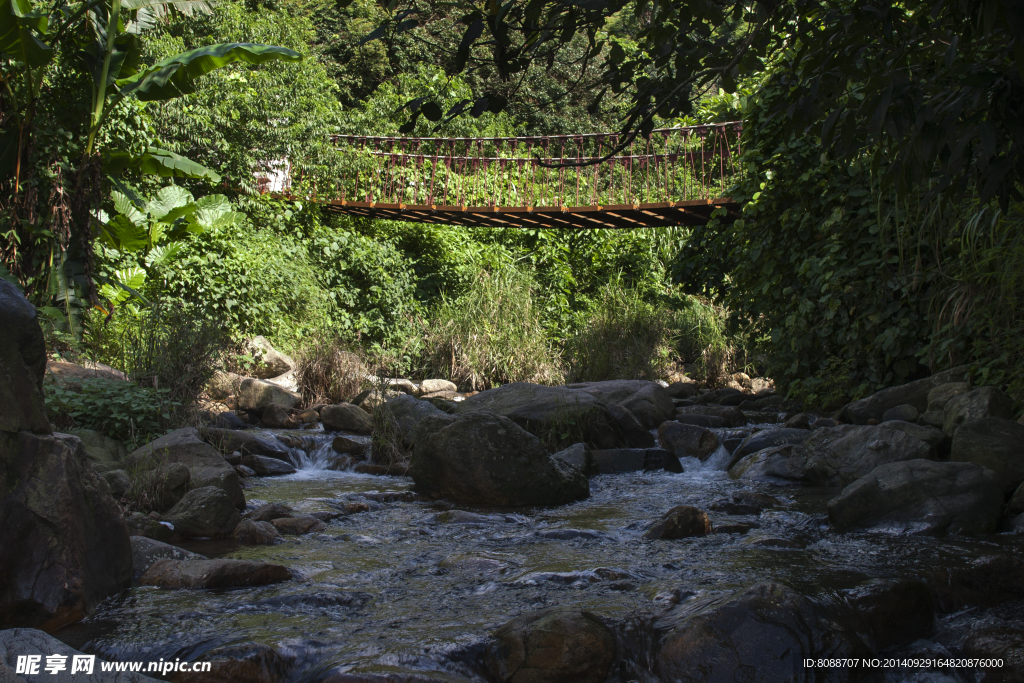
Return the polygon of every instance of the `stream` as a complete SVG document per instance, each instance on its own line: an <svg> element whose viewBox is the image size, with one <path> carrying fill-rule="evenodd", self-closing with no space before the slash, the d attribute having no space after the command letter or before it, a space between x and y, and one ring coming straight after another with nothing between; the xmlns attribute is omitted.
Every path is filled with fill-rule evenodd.
<svg viewBox="0 0 1024 683"><path fill-rule="evenodd" d="M780 581L809 596L822 598L873 577L918 577L928 569L965 566L978 557L995 554L1024 555L1021 536L1004 534L975 539L832 532L824 508L836 490L732 481L720 468L724 449L704 462L685 458L685 473L645 472L596 476L590 480L590 499L549 509L493 509L417 499L410 478L374 476L324 469L330 436L319 433L280 431L278 435L305 440L306 448L294 453L301 470L285 477L249 479L246 496L250 509L267 502L287 502L298 514L339 510L344 503L365 502L369 510L335 518L322 533L287 537L277 546L242 546L231 540L194 540L181 546L207 556L257 560L287 565L298 578L282 584L224 591L169 590L140 586L105 604L88 619L55 634L70 645L113 660L193 659L215 648L261 649L281 666L281 680L317 680L322 671L401 672L454 681L485 680L458 655L497 627L526 612L566 604L614 619L697 596L727 592L766 580ZM721 533L675 541L647 541L640 539L646 525L677 504L707 509L716 527L750 525L748 533ZM1017 605L984 612L970 611L944 617L928 647L947 652L972 624L984 622L1024 628L1024 615ZM775 496L778 504L757 514L714 510L734 493L751 490ZM972 670L956 674L891 670L886 680L919 682L976 681Z"/></svg>

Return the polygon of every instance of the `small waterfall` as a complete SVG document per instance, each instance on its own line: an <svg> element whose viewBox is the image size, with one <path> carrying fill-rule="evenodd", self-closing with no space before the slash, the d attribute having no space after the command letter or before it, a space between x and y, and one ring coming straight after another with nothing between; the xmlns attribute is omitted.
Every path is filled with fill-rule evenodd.
<svg viewBox="0 0 1024 683"><path fill-rule="evenodd" d="M715 451L704 460L703 465L703 469L719 471L726 471L732 458L732 455L719 440L719 445Z"/></svg>

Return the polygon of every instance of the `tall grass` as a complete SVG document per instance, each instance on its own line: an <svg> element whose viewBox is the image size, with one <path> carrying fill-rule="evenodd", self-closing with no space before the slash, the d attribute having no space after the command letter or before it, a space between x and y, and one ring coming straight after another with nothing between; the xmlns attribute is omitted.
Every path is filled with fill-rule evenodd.
<svg viewBox="0 0 1024 683"><path fill-rule="evenodd" d="M675 331L675 348L681 360L687 363L697 363L699 370L699 379L710 385L719 385L736 367L737 353L743 344L726 334L726 309L694 296L685 296L672 301L672 326Z"/></svg>
<svg viewBox="0 0 1024 683"><path fill-rule="evenodd" d="M297 354L295 375L297 384L305 406L321 404L336 404L351 399L369 386L368 372L359 353L355 352L338 338L322 334L312 336Z"/></svg>
<svg viewBox="0 0 1024 683"><path fill-rule="evenodd" d="M464 389L482 390L498 384L520 381L543 383L558 383L563 380L557 357L545 336L534 297L534 282L529 275L515 268L507 268L494 272L481 271L464 294L455 299L444 299L436 308L430 322L422 328L421 372L427 376L448 378Z"/></svg>
<svg viewBox="0 0 1024 683"><path fill-rule="evenodd" d="M591 308L587 322L576 335L567 340L564 349L564 359L570 381L599 381L611 379L656 379L666 375L674 355L673 348L674 331L671 324L672 312L646 301L637 290L624 286L621 279L617 278L604 287Z"/></svg>

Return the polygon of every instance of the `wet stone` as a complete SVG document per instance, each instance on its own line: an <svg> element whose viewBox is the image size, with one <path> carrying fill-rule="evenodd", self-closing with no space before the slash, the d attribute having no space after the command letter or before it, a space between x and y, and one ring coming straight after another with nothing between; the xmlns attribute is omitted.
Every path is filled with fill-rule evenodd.
<svg viewBox="0 0 1024 683"><path fill-rule="evenodd" d="M244 514L242 518L257 521L270 522L278 518L289 517L293 515L294 511L290 506L282 503L266 503Z"/></svg>
<svg viewBox="0 0 1024 683"><path fill-rule="evenodd" d="M326 529L326 524L315 517L306 516L295 517L279 518L272 521L273 526L282 534L287 535L301 535Z"/></svg>
<svg viewBox="0 0 1024 683"><path fill-rule="evenodd" d="M690 506L677 506L670 510L642 536L646 539L651 540L655 539L674 540L697 536L703 536L712 532L712 526L707 514L700 509Z"/></svg>
<svg viewBox="0 0 1024 683"><path fill-rule="evenodd" d="M566 541L578 540L593 541L618 541L615 537L607 533L599 531L586 529L556 529L550 530L536 531L535 535L542 538Z"/></svg>

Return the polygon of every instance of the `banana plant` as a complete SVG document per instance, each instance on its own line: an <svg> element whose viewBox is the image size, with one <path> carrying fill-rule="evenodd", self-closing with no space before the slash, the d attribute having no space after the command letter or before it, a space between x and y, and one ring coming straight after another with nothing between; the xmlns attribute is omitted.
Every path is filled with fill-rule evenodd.
<svg viewBox="0 0 1024 683"><path fill-rule="evenodd" d="M139 155L118 149L97 150L100 131L119 103L130 97L142 102L170 100L196 91L198 79L210 72L236 62L258 64L273 60L300 61L302 55L284 47L247 43L214 44L179 54L150 66L141 66L142 46L140 34L160 17L172 11L187 13L210 10L209 3L197 0L86 0L48 4L31 0L0 0L0 57L9 67L0 77L10 108L0 120L0 181L14 175L16 185L40 87L58 52L69 52L77 56L73 63L91 76L91 105L84 152L86 160L100 151L106 172L116 175L128 170L159 175L220 180L216 172L166 150L151 146Z"/></svg>
<svg viewBox="0 0 1024 683"><path fill-rule="evenodd" d="M128 255L134 256L134 265L114 270L110 275L100 278L104 283L100 288L100 294L112 306L117 306L131 299L148 303L140 292L152 270L166 263L179 253L187 236L211 230L230 228L244 220L244 214L234 211L228 198L223 195L211 195L195 200L189 191L179 186L163 187L149 202L142 206L120 192L112 192L115 215L111 217L104 212L97 212L96 219L101 224L100 247L109 253L103 254L107 260L123 262Z"/></svg>

